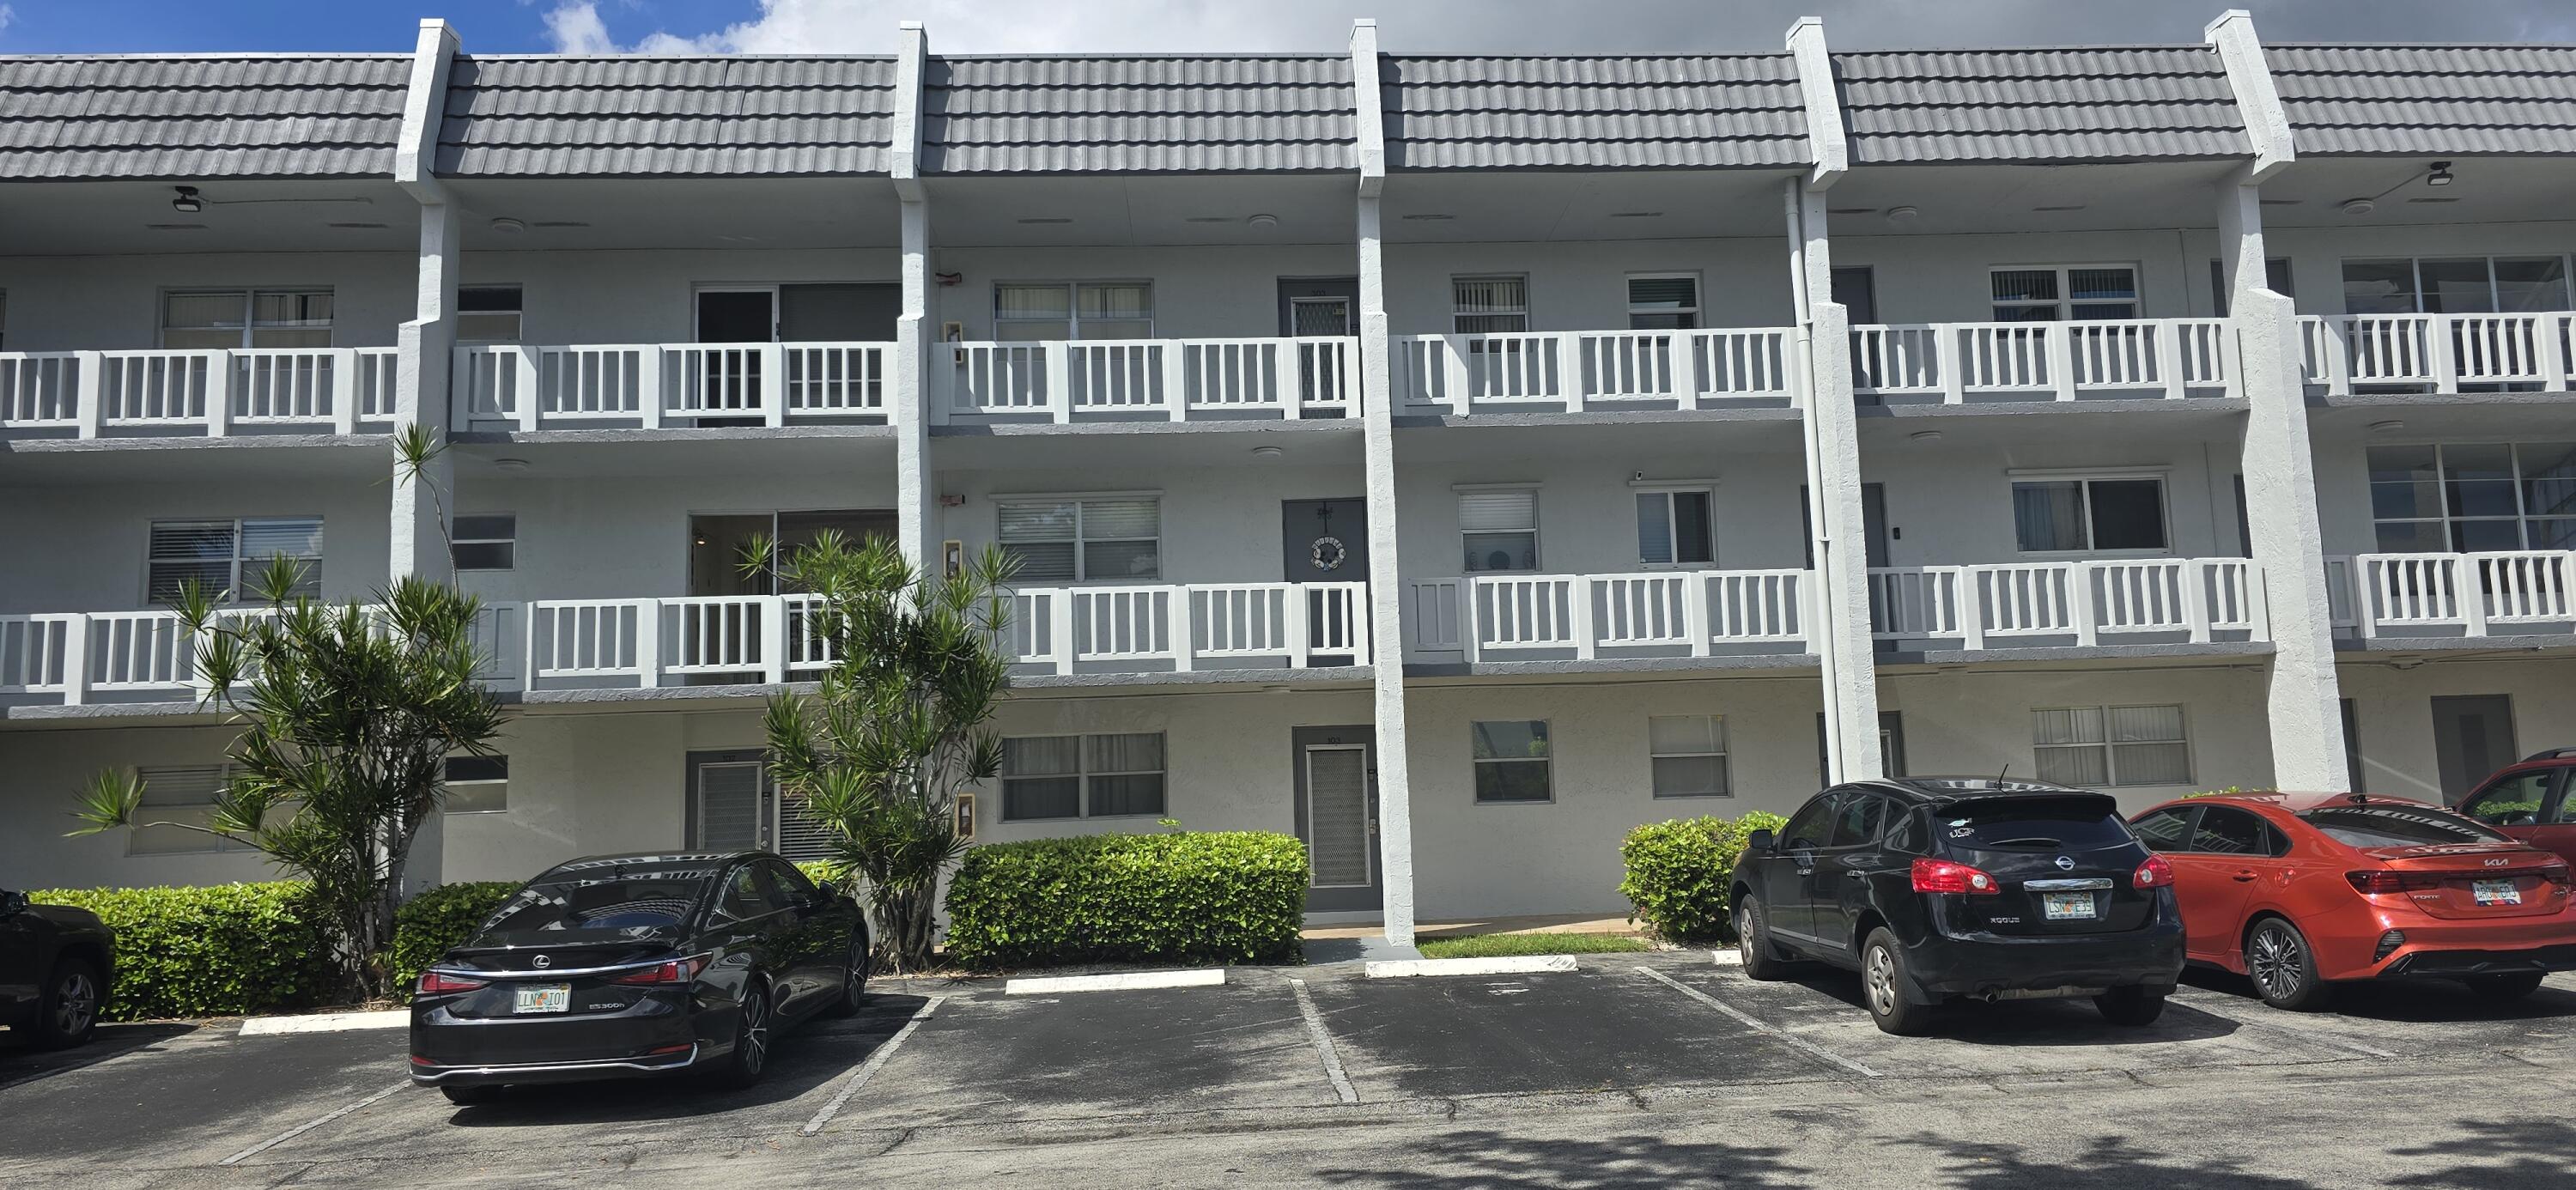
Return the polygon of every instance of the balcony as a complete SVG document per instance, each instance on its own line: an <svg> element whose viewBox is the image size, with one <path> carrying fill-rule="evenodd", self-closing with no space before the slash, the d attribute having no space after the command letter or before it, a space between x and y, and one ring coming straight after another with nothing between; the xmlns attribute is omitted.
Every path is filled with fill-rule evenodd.
<svg viewBox="0 0 2576 1190"><path fill-rule="evenodd" d="M1873 637L1882 641L1953 642L1964 651L2061 644L2088 647L2109 643L2210 642L2223 638L2258 641L2268 639L2268 622L2250 562L2240 558L2086 561L1871 568L1868 579Z"/></svg>
<svg viewBox="0 0 2576 1190"><path fill-rule="evenodd" d="M938 419L1024 422L1205 421L1355 417L1361 400L1357 339L1345 337L1311 338L1171 339L951 343L933 352L933 398Z"/></svg>
<svg viewBox="0 0 2576 1190"><path fill-rule="evenodd" d="M2467 638L2576 632L2576 551L2541 550L2447 554L2362 554L2327 558L2329 596L2333 626L2366 640L2390 637L2425 638Z"/></svg>
<svg viewBox="0 0 2576 1190"><path fill-rule="evenodd" d="M523 344L457 347L451 374L454 427L460 430L656 429L686 427L884 422L891 383L887 343L801 343L528 346Z"/></svg>
<svg viewBox="0 0 2576 1190"><path fill-rule="evenodd" d="M2404 314L2305 316L2300 319L2305 381L2333 398L2360 395L2460 395L2466 393L2513 391L2567 392L2570 373L2569 312L2497 314Z"/></svg>
<svg viewBox="0 0 2576 1190"><path fill-rule="evenodd" d="M1362 666L1370 663L1369 609L1366 583L1278 583L1013 588L1013 611L1007 637L1014 662L1055 674L1165 672L1254 668L1305 668L1317 665Z"/></svg>
<svg viewBox="0 0 2576 1190"><path fill-rule="evenodd" d="M28 696L69 706L115 702L198 701L208 688L195 669L196 641L174 611L162 610L0 616L0 696ZM519 655L507 646L522 610L516 605L502 604L483 607L475 626L475 643L487 656L486 680L506 681L517 676ZM275 614L265 607L218 612L220 618L234 622Z"/></svg>
<svg viewBox="0 0 2576 1190"><path fill-rule="evenodd" d="M1702 658L1725 654L1803 653L1813 651L1807 637L1809 578L1802 570L1750 570L1742 571L1678 571L1576 575L1516 574L1421 580L1411 583L1407 611L1417 652L1459 652L1466 662L1671 656Z"/></svg>
<svg viewBox="0 0 2576 1190"><path fill-rule="evenodd" d="M1854 392L1892 404L2046 400L2063 402L2107 398L2185 399L2192 396L2241 396L2239 368L2232 327L2225 319L2149 319L2114 321L1943 323L1853 326L1850 332Z"/></svg>
<svg viewBox="0 0 2576 1190"><path fill-rule="evenodd" d="M1580 413L1595 407L1705 409L1745 403L1785 404L1790 398L1795 332L1782 328L1460 334L1392 336L1389 343L1394 359L1393 393L1399 412L1467 416L1478 413L1549 411Z"/></svg>
<svg viewBox="0 0 2576 1190"><path fill-rule="evenodd" d="M388 348L0 352L0 431L66 431L74 438L209 437L290 431L348 434L391 431L395 408L396 350Z"/></svg>

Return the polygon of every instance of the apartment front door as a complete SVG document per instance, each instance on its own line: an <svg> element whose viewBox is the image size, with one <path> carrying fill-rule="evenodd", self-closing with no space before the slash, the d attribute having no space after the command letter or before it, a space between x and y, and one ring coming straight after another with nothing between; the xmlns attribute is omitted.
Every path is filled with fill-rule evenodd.
<svg viewBox="0 0 2576 1190"><path fill-rule="evenodd" d="M1366 582L1368 574L1367 509L1363 498L1283 500L1284 581L1296 583ZM1358 600L1336 598L1326 591L1307 592L1310 647L1329 647L1355 639ZM1347 651L1313 656L1313 665L1346 665L1355 663L1356 654Z"/></svg>
<svg viewBox="0 0 2576 1190"><path fill-rule="evenodd" d="M1349 336L1357 334L1358 283L1356 278L1283 279L1279 283L1280 335L1293 338Z"/></svg>
<svg viewBox="0 0 2576 1190"><path fill-rule="evenodd" d="M1306 844L1310 869L1307 909L1313 912L1350 912L1382 909L1383 878L1377 839L1377 796L1371 727L1301 727L1292 731L1295 772L1295 815L1298 835Z"/></svg>
<svg viewBox="0 0 2576 1190"><path fill-rule="evenodd" d="M2487 777L2518 758L2510 697L2505 695L2433 696L2431 704L2438 775L2445 804L2454 804L2474 789Z"/></svg>

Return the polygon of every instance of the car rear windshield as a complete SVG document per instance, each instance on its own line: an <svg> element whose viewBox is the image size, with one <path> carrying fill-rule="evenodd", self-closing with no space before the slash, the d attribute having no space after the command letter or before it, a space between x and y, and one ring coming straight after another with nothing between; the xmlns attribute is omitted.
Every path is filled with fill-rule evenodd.
<svg viewBox="0 0 2576 1190"><path fill-rule="evenodd" d="M711 871L694 869L676 870L667 867L623 869L610 867L573 873L551 873L523 889L483 924L484 933L615 930L638 932L681 923L689 914L705 889Z"/></svg>
<svg viewBox="0 0 2576 1190"><path fill-rule="evenodd" d="M2084 850L2116 847L2135 840L2117 813L2116 804L2102 797L2074 798L2017 798L1963 803L1935 809L1936 835L1953 849L1994 850Z"/></svg>
<svg viewBox="0 0 2576 1190"><path fill-rule="evenodd" d="M2357 848L2376 848L2509 841L2508 836L2468 819L2437 811L2391 806L2334 806L2305 811L2298 816L2335 840Z"/></svg>

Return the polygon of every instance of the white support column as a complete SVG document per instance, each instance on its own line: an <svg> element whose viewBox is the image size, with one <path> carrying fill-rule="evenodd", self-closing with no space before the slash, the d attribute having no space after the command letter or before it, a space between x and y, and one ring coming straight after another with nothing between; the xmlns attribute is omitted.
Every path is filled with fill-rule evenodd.
<svg viewBox="0 0 2576 1190"><path fill-rule="evenodd" d="M462 247L462 210L433 175L439 122L444 111L448 78L459 44L456 35L442 20L422 20L401 127L402 142L395 161L395 180L421 204L415 316L399 327L394 406L396 430L417 427L439 443L446 442L451 404L449 381L455 346L455 308ZM445 528L454 470L443 451L417 475L407 475L396 465L391 494L390 580L417 577L444 582L453 576ZM435 853L413 859L413 872L427 871L434 884L437 866ZM533 393L521 392L522 402L533 402Z"/></svg>
<svg viewBox="0 0 2576 1190"><path fill-rule="evenodd" d="M942 521L930 437L930 363L932 328L929 312L930 207L918 174L921 96L927 34L919 21L900 24L891 171L900 209L900 262L901 304L891 356L892 389L887 398L888 420L896 435L898 536L904 559L917 573L928 574L941 564Z"/></svg>
<svg viewBox="0 0 2576 1190"><path fill-rule="evenodd" d="M1872 628L1869 617L1866 542L1847 311L1830 300L1832 266L1826 223L1826 193L1848 167L1847 139L1821 20L1803 17L1791 25L1784 39L1798 69L1808 133L1810 173L1785 184L1784 197L1799 342L1791 378L1800 407L1810 497L1815 619L1809 634L1820 663L1828 774L1835 781L1869 779L1881 774Z"/></svg>
<svg viewBox="0 0 2576 1190"><path fill-rule="evenodd" d="M2255 156L2216 188L2219 247L2248 411L2241 468L2254 573L2248 579L2270 625L2274 651L2268 673L2267 702L2275 785L2289 790L2344 791L2349 781L2307 411L2301 372L2302 346L2293 301L2266 288L2259 182L2296 160L2290 129L2248 12L2233 9L2208 25L2205 36L2224 62Z"/></svg>
<svg viewBox="0 0 2576 1190"><path fill-rule="evenodd" d="M1386 178L1377 30L1374 20L1354 21L1351 48L1357 135L1357 269L1360 303L1360 402L1368 531L1368 590L1375 720L1374 748L1379 796L1378 831L1385 936L1391 945L1410 947L1414 941L1415 909L1408 742L1403 665L1402 591L1395 481L1390 344L1384 272L1381 196Z"/></svg>

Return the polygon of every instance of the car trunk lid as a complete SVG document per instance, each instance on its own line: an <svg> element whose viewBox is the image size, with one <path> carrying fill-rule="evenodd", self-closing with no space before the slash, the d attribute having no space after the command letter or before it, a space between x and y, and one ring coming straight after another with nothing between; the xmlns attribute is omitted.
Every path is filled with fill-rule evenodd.
<svg viewBox="0 0 2576 1190"><path fill-rule="evenodd" d="M2147 854L2119 817L2116 801L2104 795L2072 791L2062 794L1964 800L1934 809L1935 834L1946 857L1989 874L1999 886L1994 894L1947 896L1954 928L2018 936L2105 934L2139 929L2153 921L2154 891L2137 889L2133 875Z"/></svg>
<svg viewBox="0 0 2576 1190"><path fill-rule="evenodd" d="M2363 848L2362 853L2380 866L2355 872L2353 882L2367 896L2398 899L2435 918L2462 920L2542 916L2565 910L2568 866L2556 855L2515 843L2467 843Z"/></svg>

